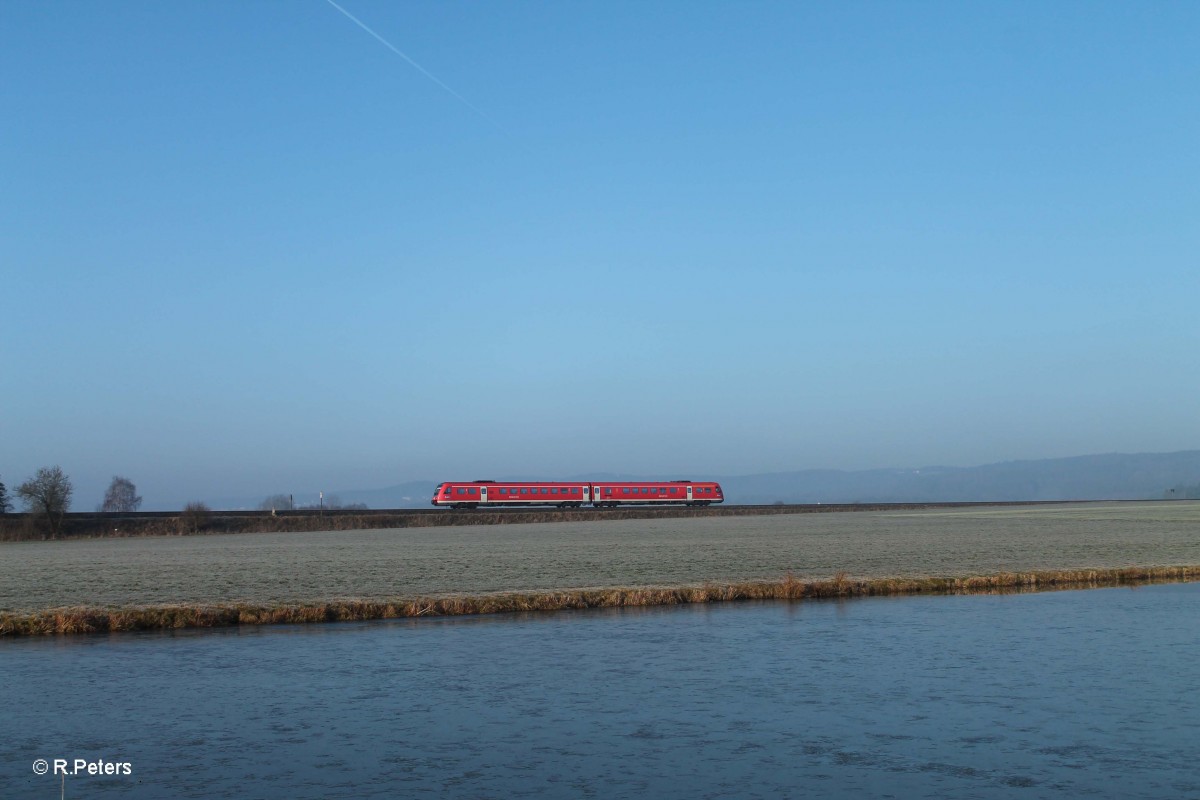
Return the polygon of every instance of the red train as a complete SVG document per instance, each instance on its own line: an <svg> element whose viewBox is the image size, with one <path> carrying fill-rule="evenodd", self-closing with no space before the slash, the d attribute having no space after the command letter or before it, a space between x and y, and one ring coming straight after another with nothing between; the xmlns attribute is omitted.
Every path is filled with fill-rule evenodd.
<svg viewBox="0 0 1200 800"><path fill-rule="evenodd" d="M632 505L674 505L703 506L724 501L721 486L716 482L676 480L671 481L533 482L504 482L478 480L469 482L445 482L436 486L432 501L433 506L461 508L516 506L554 506L566 508L590 505L598 508Z"/></svg>

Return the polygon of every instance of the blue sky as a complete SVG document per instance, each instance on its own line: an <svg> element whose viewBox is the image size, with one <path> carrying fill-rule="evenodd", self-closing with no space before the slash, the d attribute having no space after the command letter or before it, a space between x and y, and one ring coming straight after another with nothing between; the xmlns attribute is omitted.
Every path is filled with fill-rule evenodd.
<svg viewBox="0 0 1200 800"><path fill-rule="evenodd" d="M149 506L202 498L386 486L406 480L625 472L701 476L795 469L951 465L1117 451L1163 451L1200 448L1200 324L1200 3L584 3L339 2L344 8L458 94L451 94L322 0L283 2L7 2L0 9L0 477L11 487L43 465L59 464L76 480L78 508L93 508L114 473L134 479Z"/></svg>

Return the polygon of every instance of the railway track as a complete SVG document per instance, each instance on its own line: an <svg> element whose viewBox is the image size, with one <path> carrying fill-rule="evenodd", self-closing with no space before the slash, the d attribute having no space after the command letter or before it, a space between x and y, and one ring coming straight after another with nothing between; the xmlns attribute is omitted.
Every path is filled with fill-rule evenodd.
<svg viewBox="0 0 1200 800"><path fill-rule="evenodd" d="M263 511L257 510L214 511L199 519L174 511L118 512L79 512L66 514L56 538L76 538L329 531L518 524L567 523L591 521L640 520L767 515L904 511L979 507L1049 505L1083 501L1030 501L1020 502L869 503L851 504L803 504L676 506L624 506L613 508L573 508L539 507L454 509L440 508L364 509ZM50 534L45 521L25 513L0 515L0 542L47 538Z"/></svg>
<svg viewBox="0 0 1200 800"><path fill-rule="evenodd" d="M501 507L491 506L469 509L431 508L359 509L318 510L314 509L265 511L259 510L212 510L212 518L283 519L403 517L415 517L505 515L550 515L565 517L602 518L606 516L622 516L632 512L683 517L690 516L731 516L868 511L950 509L988 506L1029 506L1098 501L972 501L962 502L798 504L726 504L706 506L631 505L614 508L559 508L551 506L525 507ZM65 520L74 522L171 519L181 516L179 511L141 511L137 512L73 512L66 515ZM28 515L18 513L7 515L10 519L19 519Z"/></svg>

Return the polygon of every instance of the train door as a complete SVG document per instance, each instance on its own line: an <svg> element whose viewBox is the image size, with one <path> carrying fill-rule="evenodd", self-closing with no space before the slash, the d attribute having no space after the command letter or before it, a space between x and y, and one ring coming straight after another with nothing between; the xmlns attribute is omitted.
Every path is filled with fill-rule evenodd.
<svg viewBox="0 0 1200 800"><path fill-rule="evenodd" d="M583 504L589 504L591 500L590 486L584 485L582 489Z"/></svg>
<svg viewBox="0 0 1200 800"><path fill-rule="evenodd" d="M487 503L488 501L487 487L485 486L480 487L481 503Z"/></svg>
<svg viewBox="0 0 1200 800"><path fill-rule="evenodd" d="M693 488L690 484L686 488L686 499L688 503L691 503L693 499Z"/></svg>

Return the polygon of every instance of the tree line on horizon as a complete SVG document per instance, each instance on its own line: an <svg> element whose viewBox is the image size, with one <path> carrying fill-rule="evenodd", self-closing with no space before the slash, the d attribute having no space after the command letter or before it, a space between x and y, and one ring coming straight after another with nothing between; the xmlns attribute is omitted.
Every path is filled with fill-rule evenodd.
<svg viewBox="0 0 1200 800"><path fill-rule="evenodd" d="M38 468L36 474L15 488L15 494L24 503L26 511L47 527L52 537L57 537L61 532L63 520L70 507L74 488L70 479L60 466ZM137 492L135 484L125 476L114 476L97 511L125 513L136 512L144 500ZM0 480L0 515L9 513L13 508L5 485Z"/></svg>
<svg viewBox="0 0 1200 800"><path fill-rule="evenodd" d="M70 479L59 465L37 469L36 474L15 488L15 496L23 502L26 511L47 527L51 536L56 537L61 533L63 521L70 508L74 488ZM132 480L120 475L113 477L101 503L95 510L106 513L130 513L138 511L143 501ZM337 495L322 496L317 504L296 505L291 495L277 494L266 497L259 507L264 510L366 510L368 505L361 503L343 503ZM186 504L180 514L186 527L195 532L204 527L213 513L208 505L198 500ZM0 517L13 511L13 503L5 484L0 479Z"/></svg>
<svg viewBox="0 0 1200 800"><path fill-rule="evenodd" d="M292 495L280 493L268 496L259 504L258 509L266 511L309 510L367 510L368 506L364 503L343 503L337 494L324 495L314 504L297 505Z"/></svg>

